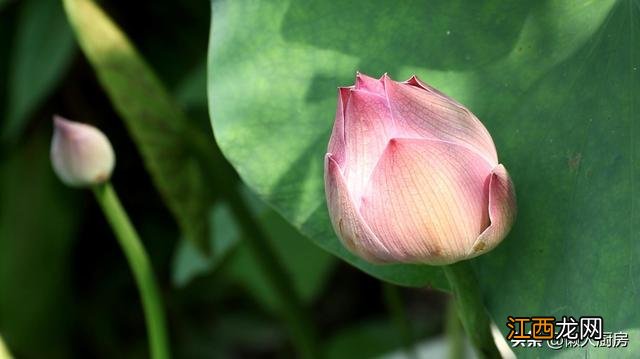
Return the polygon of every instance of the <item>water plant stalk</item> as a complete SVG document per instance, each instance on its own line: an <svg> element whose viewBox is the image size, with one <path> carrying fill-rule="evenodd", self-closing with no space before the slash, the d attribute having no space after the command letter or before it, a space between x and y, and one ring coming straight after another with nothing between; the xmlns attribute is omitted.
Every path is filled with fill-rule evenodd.
<svg viewBox="0 0 640 359"><path fill-rule="evenodd" d="M467 261L463 261L442 267L450 284L453 293L458 314L467 335L470 339L479 357L484 358L499 358L501 357L492 335L491 328L491 321L489 315L483 302L482 294L477 282L474 270Z"/></svg>
<svg viewBox="0 0 640 359"><path fill-rule="evenodd" d="M149 340L151 359L168 359L170 355L166 322L160 295L149 258L137 233L110 182L91 187L93 192L109 223L126 257L133 274L142 300Z"/></svg>

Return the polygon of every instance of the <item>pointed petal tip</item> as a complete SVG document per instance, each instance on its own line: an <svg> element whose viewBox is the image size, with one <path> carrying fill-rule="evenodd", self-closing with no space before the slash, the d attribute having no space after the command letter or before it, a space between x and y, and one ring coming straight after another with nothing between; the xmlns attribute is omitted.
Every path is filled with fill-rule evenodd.
<svg viewBox="0 0 640 359"><path fill-rule="evenodd" d="M419 78L417 75L413 74L408 80L403 83L425 90L448 99L460 107L464 107L445 94L433 87Z"/></svg>
<svg viewBox="0 0 640 359"><path fill-rule="evenodd" d="M52 117L54 125L56 128L60 128L73 124L73 121L72 121L57 114L54 114Z"/></svg>
<svg viewBox="0 0 640 359"><path fill-rule="evenodd" d="M355 89L359 90L363 90L379 94L383 91L383 84L381 80L367 75L358 71L356 74Z"/></svg>
<svg viewBox="0 0 640 359"><path fill-rule="evenodd" d="M334 157L333 153L329 153L331 152L325 154L325 163L328 165L333 164L337 165L337 163Z"/></svg>
<svg viewBox="0 0 640 359"><path fill-rule="evenodd" d="M509 176L506 168L502 163L498 163L492 170L492 171L491 175L495 177L496 176L503 178L508 178Z"/></svg>
<svg viewBox="0 0 640 359"><path fill-rule="evenodd" d="M517 215L517 208L515 187L504 165L499 164L494 167L490 175L488 212L489 211L490 224L478 237L469 251L468 256L470 258L478 256L489 251L498 246L510 231Z"/></svg>
<svg viewBox="0 0 640 359"><path fill-rule="evenodd" d="M376 80L375 78L364 73L358 70L356 72L356 79L360 78L365 79L371 79Z"/></svg>
<svg viewBox="0 0 640 359"><path fill-rule="evenodd" d="M340 109L342 112L343 115L349 98L350 97L351 91L354 87L352 86L347 86L349 87L340 86L342 87L338 87L338 96L339 102L343 105Z"/></svg>
<svg viewBox="0 0 640 359"><path fill-rule="evenodd" d="M53 125L54 133L58 133L62 136L69 137L74 137L85 132L86 131L79 131L77 130L90 126L79 122L76 122L56 114L53 117Z"/></svg>
<svg viewBox="0 0 640 359"><path fill-rule="evenodd" d="M381 80L383 84L385 87L386 89L388 84L394 84L395 82L389 75L386 71L381 78Z"/></svg>
<svg viewBox="0 0 640 359"><path fill-rule="evenodd" d="M409 149L409 147L416 146L416 144L425 141L432 141L430 140L415 139L403 138L399 138L395 137L390 139L387 143L386 150L392 154L396 151L399 151L405 149Z"/></svg>
<svg viewBox="0 0 640 359"><path fill-rule="evenodd" d="M388 141L387 146L387 147L389 151L393 151L397 150L400 146L402 142L397 138L392 138Z"/></svg>
<svg viewBox="0 0 640 359"><path fill-rule="evenodd" d="M424 86L422 86L422 81L414 74L403 83L419 87L424 88Z"/></svg>
<svg viewBox="0 0 640 359"><path fill-rule="evenodd" d="M338 95L342 98L346 95L348 95L353 88L353 86L342 86L338 87Z"/></svg>
<svg viewBox="0 0 640 359"><path fill-rule="evenodd" d="M325 175L328 176L335 176L337 172L338 173L342 174L342 172L339 162L338 164L338 159L335 154L331 153L327 153L325 156Z"/></svg>

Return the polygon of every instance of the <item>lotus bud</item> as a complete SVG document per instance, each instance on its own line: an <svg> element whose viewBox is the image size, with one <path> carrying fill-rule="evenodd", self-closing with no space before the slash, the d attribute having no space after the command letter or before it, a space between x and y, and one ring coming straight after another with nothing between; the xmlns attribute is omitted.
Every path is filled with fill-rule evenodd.
<svg viewBox="0 0 640 359"><path fill-rule="evenodd" d="M342 242L349 250L371 262L395 262L445 265L477 256L496 247L509 232L516 215L516 203L514 187L505 167L499 163L493 140L485 127L468 109L414 76L404 82L395 82L386 74L378 80L358 73L355 86L340 88L335 122L325 158L325 189L330 217L335 231Z"/></svg>
<svg viewBox="0 0 640 359"><path fill-rule="evenodd" d="M54 132L51 145L51 159L54 171L65 184L75 187L81 187L99 184L107 181L110 177L115 164L115 157L113 149L108 139L101 131L94 127L86 124L71 121L58 116L54 116Z"/></svg>

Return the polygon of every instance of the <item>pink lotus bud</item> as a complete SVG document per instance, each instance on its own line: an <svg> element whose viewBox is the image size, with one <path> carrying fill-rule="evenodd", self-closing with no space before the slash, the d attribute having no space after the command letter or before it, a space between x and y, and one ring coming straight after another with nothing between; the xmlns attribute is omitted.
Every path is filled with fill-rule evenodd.
<svg viewBox="0 0 640 359"><path fill-rule="evenodd" d="M80 187L94 185L107 181L110 177L115 164L115 158L113 149L107 137L98 129L89 125L67 120L59 116L54 116L54 132L51 147L51 159L54 171L62 181L69 186Z"/></svg>
<svg viewBox="0 0 640 359"><path fill-rule="evenodd" d="M514 187L504 166L499 163L492 138L480 121L467 109L442 93L414 77L404 82L395 82L385 74L379 81L358 73L355 86L339 89L337 114L325 159L325 188L329 211L334 229L345 246L358 255L373 262L392 262L448 264L477 256L496 247L510 230L516 214L516 205Z"/></svg>

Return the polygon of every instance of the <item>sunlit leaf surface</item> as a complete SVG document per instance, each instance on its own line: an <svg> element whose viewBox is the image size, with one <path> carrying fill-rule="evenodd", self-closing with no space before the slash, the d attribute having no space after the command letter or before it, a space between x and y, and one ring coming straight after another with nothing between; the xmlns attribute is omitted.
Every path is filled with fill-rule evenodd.
<svg viewBox="0 0 640 359"><path fill-rule="evenodd" d="M415 74L468 106L485 124L493 136L501 159L510 171L518 192L519 216L510 236L493 252L473 261L491 313L502 331L507 315L598 315L604 317L605 330L616 331L640 328L640 264L640 217L638 209L638 148L640 95L640 5L636 0L503 2L499 1L406 1L337 2L284 0L267 2L214 1L209 64L209 100L216 141L245 181L317 244L379 278L407 285L443 285L437 268L410 266L372 266L346 253L331 230L324 201L322 165L336 105L336 86L351 85L356 69L376 77L385 72L400 80ZM523 356L539 356L532 350L517 353ZM583 349L574 352L583 358Z"/></svg>

